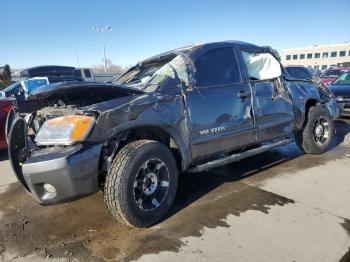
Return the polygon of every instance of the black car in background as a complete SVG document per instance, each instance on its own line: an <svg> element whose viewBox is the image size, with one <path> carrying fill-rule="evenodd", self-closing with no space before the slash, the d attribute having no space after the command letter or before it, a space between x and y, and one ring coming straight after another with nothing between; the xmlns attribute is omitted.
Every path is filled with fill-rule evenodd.
<svg viewBox="0 0 350 262"><path fill-rule="evenodd" d="M18 102L26 99L34 90L40 86L50 84L62 82L73 82L77 81L80 82L85 80L80 76L76 76L76 71L74 67L62 66L39 66L35 67L28 68L20 72L20 75L22 79L21 81L17 81L6 88L0 93L0 97L15 97Z"/></svg>
<svg viewBox="0 0 350 262"><path fill-rule="evenodd" d="M350 72L346 72L337 79L332 84L328 85L329 89L332 91L336 98L338 106L340 107L342 116L350 116Z"/></svg>
<svg viewBox="0 0 350 262"><path fill-rule="evenodd" d="M59 77L63 77L68 78L74 80L78 80L76 81L83 80L81 76L76 75L76 71L74 67L65 66L49 65L45 65L43 66L39 66L28 68L20 72L20 76L27 78L39 77L43 77L47 76L59 78Z"/></svg>

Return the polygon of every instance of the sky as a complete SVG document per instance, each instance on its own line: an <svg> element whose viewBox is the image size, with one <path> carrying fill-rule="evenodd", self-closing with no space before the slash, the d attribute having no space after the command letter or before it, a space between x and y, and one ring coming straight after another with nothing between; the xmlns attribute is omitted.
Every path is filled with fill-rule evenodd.
<svg viewBox="0 0 350 262"><path fill-rule="evenodd" d="M300 47L317 44L326 44L350 42L350 0L306 0L284 0L275 1L247 0L243 1L237 0L175 0L171 1L159 0L108 1L66 0L55 1L41 0L8 0L1 2L0 65L9 64L13 68L23 68L41 65L60 65L88 67L102 63L103 52L101 34L93 30L93 26L112 26L112 31L106 33L106 56L115 64L127 66L161 52L196 43L202 43L226 40L238 40L261 45L269 45L277 49Z"/></svg>

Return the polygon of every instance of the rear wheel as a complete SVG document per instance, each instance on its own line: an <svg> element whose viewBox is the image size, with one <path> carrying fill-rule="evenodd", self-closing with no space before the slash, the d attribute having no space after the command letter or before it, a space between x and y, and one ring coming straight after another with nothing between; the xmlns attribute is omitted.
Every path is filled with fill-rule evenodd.
<svg viewBox="0 0 350 262"><path fill-rule="evenodd" d="M147 227L153 225L166 215L174 200L176 193L178 179L178 175L176 162L172 153L167 147L158 142L146 140L141 140L131 143L122 148L115 158L112 163L105 182L104 199L112 215L119 221L125 224L136 227Z"/></svg>
<svg viewBox="0 0 350 262"><path fill-rule="evenodd" d="M321 154L325 152L329 147L333 139L335 130L333 120L331 116L328 111L324 108L319 106L314 106L309 109L309 111L306 124L303 130L295 134L296 143L299 147L302 150L306 153L315 154Z"/></svg>

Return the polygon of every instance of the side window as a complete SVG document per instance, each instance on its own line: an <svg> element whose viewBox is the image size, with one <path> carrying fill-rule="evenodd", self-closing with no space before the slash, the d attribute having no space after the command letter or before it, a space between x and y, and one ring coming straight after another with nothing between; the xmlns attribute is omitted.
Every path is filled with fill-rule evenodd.
<svg viewBox="0 0 350 262"><path fill-rule="evenodd" d="M238 66L233 48L222 48L209 51L200 56L195 62L196 74L195 73L196 86L200 87L238 83L240 82L240 74Z"/></svg>
<svg viewBox="0 0 350 262"><path fill-rule="evenodd" d="M91 78L91 75L90 70L86 69L84 69L84 73L86 78Z"/></svg>
<svg viewBox="0 0 350 262"><path fill-rule="evenodd" d="M258 53L243 51L242 53L247 70L248 76L251 80L266 80L276 78L280 76L282 72L280 63L269 53Z"/></svg>

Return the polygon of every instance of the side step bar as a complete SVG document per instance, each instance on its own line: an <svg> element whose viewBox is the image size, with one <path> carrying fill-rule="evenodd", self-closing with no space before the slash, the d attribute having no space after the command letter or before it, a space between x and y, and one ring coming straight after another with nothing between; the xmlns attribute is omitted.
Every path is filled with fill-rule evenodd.
<svg viewBox="0 0 350 262"><path fill-rule="evenodd" d="M187 172L192 173L196 173L206 171L210 169L225 165L230 163L239 161L245 158L253 156L269 150L274 148L288 144L294 141L290 138L282 140L281 140L277 142L265 145L264 145L260 147L245 151L241 153L237 153L232 155L209 162L201 165L196 166L188 170Z"/></svg>

